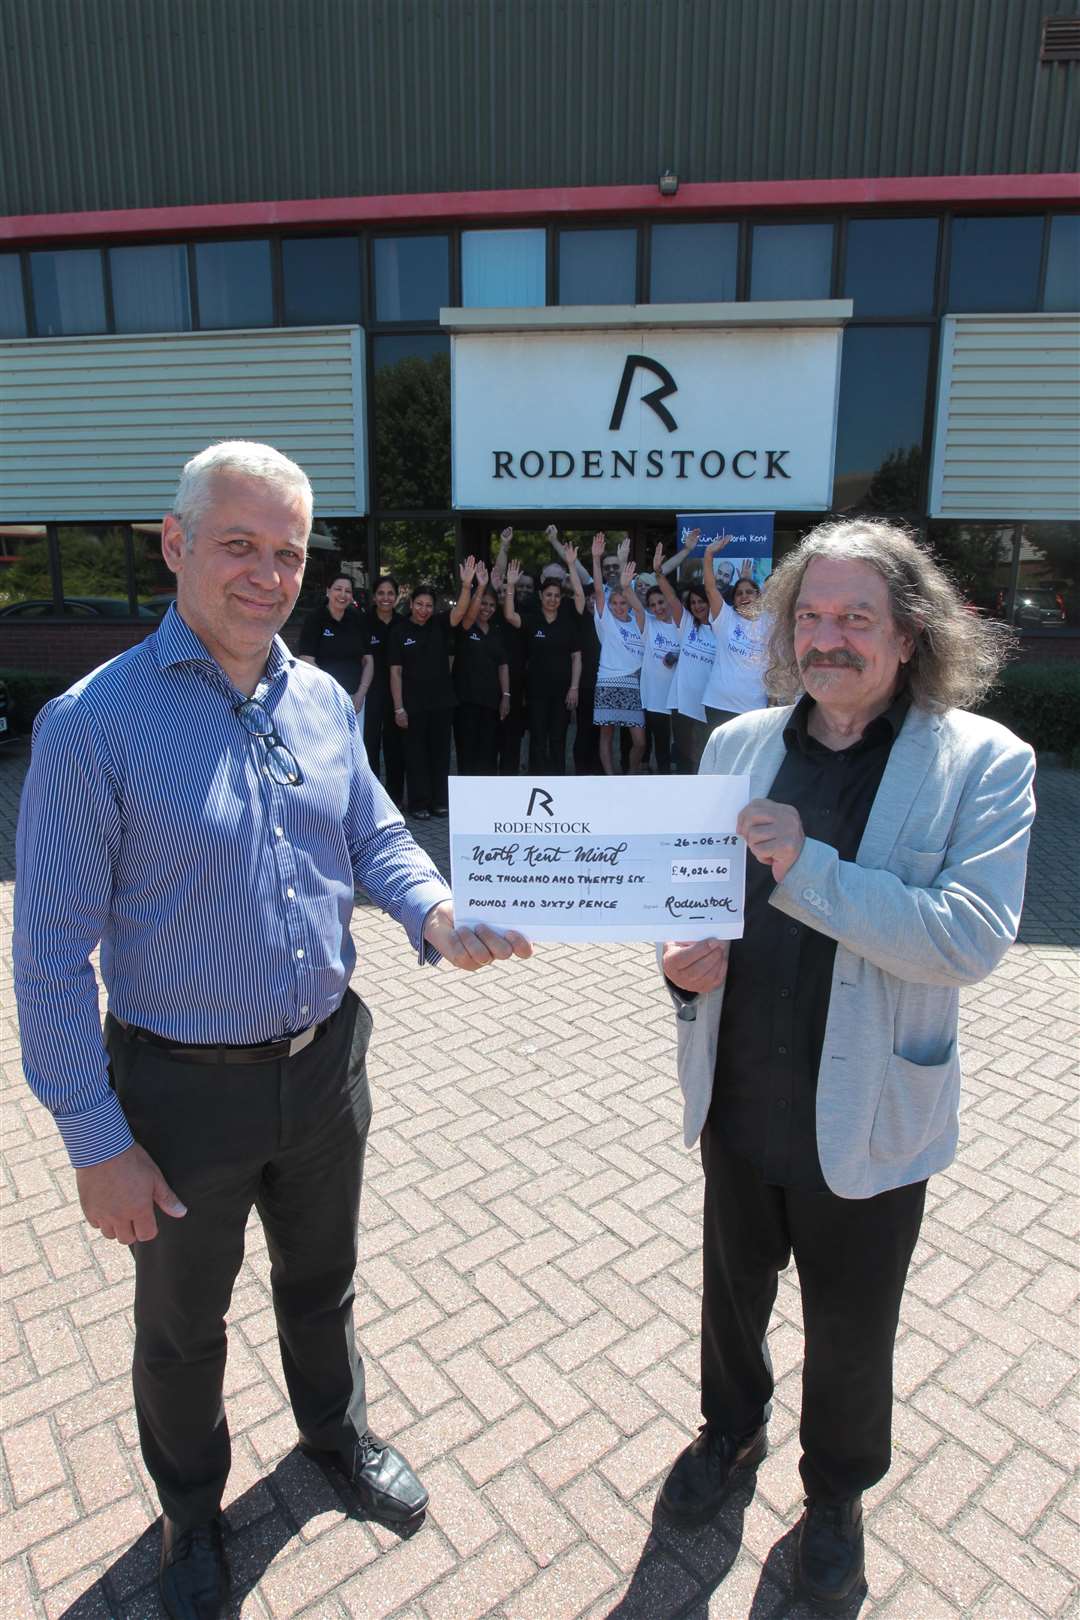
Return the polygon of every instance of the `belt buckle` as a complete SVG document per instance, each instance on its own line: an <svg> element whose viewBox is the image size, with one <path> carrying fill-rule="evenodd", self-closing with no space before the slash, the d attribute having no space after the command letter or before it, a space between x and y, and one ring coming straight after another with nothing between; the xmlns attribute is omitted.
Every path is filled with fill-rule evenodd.
<svg viewBox="0 0 1080 1620"><path fill-rule="evenodd" d="M304 1050L315 1040L319 1026L317 1023L310 1026L304 1031L290 1039L287 1050L287 1056L290 1057Z"/></svg>

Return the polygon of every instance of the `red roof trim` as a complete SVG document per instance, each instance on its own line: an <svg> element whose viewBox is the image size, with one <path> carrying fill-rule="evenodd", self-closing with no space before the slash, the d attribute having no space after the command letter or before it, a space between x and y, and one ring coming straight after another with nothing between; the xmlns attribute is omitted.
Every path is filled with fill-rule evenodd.
<svg viewBox="0 0 1080 1620"><path fill-rule="evenodd" d="M450 220L504 224L520 218L622 215L644 212L688 217L704 211L957 204L990 207L1078 202L1078 188L1075 174L996 175L682 184L675 198L664 198L653 185L475 191L219 204L0 217L0 241L189 234L193 232L371 224L411 225Z"/></svg>

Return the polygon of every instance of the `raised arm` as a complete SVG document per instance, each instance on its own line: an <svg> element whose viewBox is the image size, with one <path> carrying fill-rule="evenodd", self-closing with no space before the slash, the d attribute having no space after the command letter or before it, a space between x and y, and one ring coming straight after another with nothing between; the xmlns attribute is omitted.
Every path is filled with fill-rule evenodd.
<svg viewBox="0 0 1080 1620"><path fill-rule="evenodd" d="M636 565L632 562L627 562L621 571L620 578L621 587L631 606L639 631L644 631L645 621L645 614L643 605L633 584L636 574Z"/></svg>
<svg viewBox="0 0 1080 1620"><path fill-rule="evenodd" d="M584 588L584 582L589 582L590 577L578 561L577 547L567 544L565 552L575 607L579 616L584 613L586 604Z"/></svg>
<svg viewBox="0 0 1080 1620"><path fill-rule="evenodd" d="M486 565L478 560L475 567L475 577L476 587L469 602L462 624L462 629L466 631L470 630L477 619L489 577Z"/></svg>
<svg viewBox="0 0 1080 1620"><path fill-rule="evenodd" d="M503 582L505 575L509 549L513 536L513 528L508 526L501 531L499 538L499 548L494 562L491 569L491 582L497 591Z"/></svg>
<svg viewBox="0 0 1080 1620"><path fill-rule="evenodd" d="M592 555L592 577L594 589L594 610L598 618L602 616L606 606L602 572L602 563L606 546L606 536L602 531L594 534L591 551Z"/></svg>
<svg viewBox="0 0 1080 1620"><path fill-rule="evenodd" d="M475 557L470 554L460 566L461 587L457 601L450 610L449 623L456 628L461 623L469 606L477 566Z"/></svg>
<svg viewBox="0 0 1080 1620"><path fill-rule="evenodd" d="M503 615L506 622L517 629L521 628L521 617L515 606L515 590L522 571L522 563L516 559L511 559L508 564L506 576L506 584L503 602Z"/></svg>
<svg viewBox="0 0 1080 1620"><path fill-rule="evenodd" d="M692 553L701 535L700 529L696 528L689 532L685 545L659 566L654 569L659 580L661 569L664 575L674 572Z"/></svg>
<svg viewBox="0 0 1080 1620"><path fill-rule="evenodd" d="M558 532L555 524L547 525L544 532L556 555L562 561L573 576L579 577L583 585L591 583L591 575L577 559L577 549L568 543L562 545L558 539Z"/></svg>
<svg viewBox="0 0 1080 1620"><path fill-rule="evenodd" d="M717 583L713 563L714 556L730 543L732 536L723 536L710 542L705 551L703 562L703 584L708 601L711 620L715 621L722 618L726 605Z"/></svg>
<svg viewBox="0 0 1080 1620"><path fill-rule="evenodd" d="M683 607L677 595L661 567L663 552L662 544L658 544L655 550L653 566L658 587L668 603L672 616L672 620L676 627L681 626L683 614Z"/></svg>

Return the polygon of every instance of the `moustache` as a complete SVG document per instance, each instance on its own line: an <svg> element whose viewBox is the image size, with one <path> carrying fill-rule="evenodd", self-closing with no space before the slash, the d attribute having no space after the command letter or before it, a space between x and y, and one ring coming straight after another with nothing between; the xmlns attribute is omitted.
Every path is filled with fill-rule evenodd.
<svg viewBox="0 0 1080 1620"><path fill-rule="evenodd" d="M861 672L865 667L865 660L859 655L846 649L841 648L830 654L824 654L811 649L800 661L799 665L801 672L813 667L824 668L850 668Z"/></svg>

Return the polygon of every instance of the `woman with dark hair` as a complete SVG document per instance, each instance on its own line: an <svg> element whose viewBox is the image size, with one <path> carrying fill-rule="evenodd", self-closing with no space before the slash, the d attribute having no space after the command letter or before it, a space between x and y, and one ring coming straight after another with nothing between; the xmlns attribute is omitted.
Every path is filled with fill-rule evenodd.
<svg viewBox="0 0 1080 1620"><path fill-rule="evenodd" d="M651 739L658 774L671 774L671 729L670 694L680 655L680 632L672 620L671 609L658 582L649 588L645 598L644 656L641 675L641 693L647 733ZM658 580L662 577L663 547L661 543L656 548L652 570Z"/></svg>
<svg viewBox="0 0 1080 1620"><path fill-rule="evenodd" d="M715 662L704 691L703 700L709 732L740 714L768 706L768 699L764 684L764 659L769 630L768 616L760 612L760 588L752 577L753 560L745 559L729 590L722 593L713 566L713 556L730 542L731 536L725 536L711 542L706 550L704 562L704 583L710 606L710 620L716 640Z"/></svg>
<svg viewBox="0 0 1080 1620"><path fill-rule="evenodd" d="M582 655L580 648L580 615L584 614L585 600L582 585L572 566L570 577L574 589L575 607L564 602L561 579L550 577L542 581L537 609L522 616L515 607L515 589L521 573L521 563L512 559L507 570L503 612L508 625L523 632L527 654L529 734L529 770L535 774L564 775L566 767L566 740L570 716L578 707ZM567 548L576 561L576 547Z"/></svg>
<svg viewBox="0 0 1080 1620"><path fill-rule="evenodd" d="M457 703L453 716L458 773L464 776L493 775L497 770L497 727L508 716L510 705L510 680L506 649L501 627L494 621L498 606L497 594L489 582L487 567L483 562L476 562L476 588L454 640L453 680Z"/></svg>
<svg viewBox="0 0 1080 1620"><path fill-rule="evenodd" d="M362 618L355 606L352 580L343 574L335 577L327 588L325 602L313 609L303 624L297 654L302 661L316 666L332 676L349 694L358 713L364 702L361 686L366 646Z"/></svg>
<svg viewBox="0 0 1080 1620"><path fill-rule="evenodd" d="M447 612L436 613L435 587L425 583L417 586L411 595L409 617L398 621L393 630L389 649L390 682L395 724L402 733L410 816L423 820L448 814L448 782L452 715L456 703L450 669L450 631L462 622L468 607L477 566L472 555L460 566L461 589L454 607Z"/></svg>
<svg viewBox="0 0 1080 1620"><path fill-rule="evenodd" d="M365 749L372 769L378 776L382 752L386 790L394 803L400 807L404 800L404 758L401 731L394 725L389 675L389 642L397 619L396 608L400 593L398 582L392 575L383 575L377 582L373 595L373 605L363 620L367 646L367 653L361 687Z"/></svg>
<svg viewBox="0 0 1080 1620"><path fill-rule="evenodd" d="M679 658L669 692L678 771L682 774L696 774L708 734L702 696L714 662L716 645L709 619L709 601L701 585L691 584L681 602L664 575L658 572L657 583L670 609L672 620L680 632Z"/></svg>

